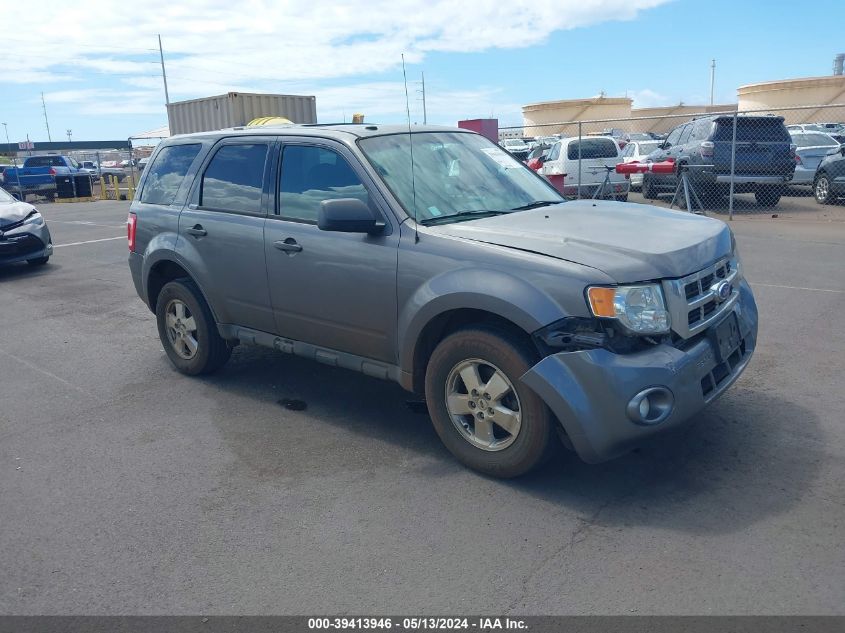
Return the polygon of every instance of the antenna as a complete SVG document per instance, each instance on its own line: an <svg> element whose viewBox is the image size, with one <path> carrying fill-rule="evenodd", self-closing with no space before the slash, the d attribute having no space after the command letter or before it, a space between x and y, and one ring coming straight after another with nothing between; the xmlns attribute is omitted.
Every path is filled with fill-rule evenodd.
<svg viewBox="0 0 845 633"><path fill-rule="evenodd" d="M411 171L412 196L413 206L413 217L415 225L415 243L419 243L419 238L417 216L417 210L415 186L415 169L412 138L411 123L409 101L407 81L405 66L404 54L401 53L405 94L406 100L406 109L408 125Z"/></svg>

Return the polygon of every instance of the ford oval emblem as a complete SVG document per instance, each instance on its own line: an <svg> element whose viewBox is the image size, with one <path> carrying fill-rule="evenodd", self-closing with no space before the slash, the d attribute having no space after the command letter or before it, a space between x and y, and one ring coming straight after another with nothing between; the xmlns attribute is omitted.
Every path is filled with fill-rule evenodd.
<svg viewBox="0 0 845 633"><path fill-rule="evenodd" d="M732 290L731 283L727 281L723 280L712 286L711 289L715 297L716 301L720 303L726 301L731 296Z"/></svg>

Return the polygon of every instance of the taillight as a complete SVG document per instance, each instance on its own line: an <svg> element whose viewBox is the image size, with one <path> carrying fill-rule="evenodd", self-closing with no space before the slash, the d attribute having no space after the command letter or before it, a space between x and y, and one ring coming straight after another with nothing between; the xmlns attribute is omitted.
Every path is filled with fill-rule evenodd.
<svg viewBox="0 0 845 633"><path fill-rule="evenodd" d="M801 156L796 153L794 158L797 165L801 165L803 164L802 161Z"/></svg>
<svg viewBox="0 0 845 633"><path fill-rule="evenodd" d="M57 174L55 168L51 167L49 171L49 174L52 176L56 176Z"/></svg>
<svg viewBox="0 0 845 633"><path fill-rule="evenodd" d="M700 152L702 157L713 157L714 151L715 146L713 142L709 141L703 141L700 145Z"/></svg>
<svg viewBox="0 0 845 633"><path fill-rule="evenodd" d="M127 223L127 229L128 247L130 252L135 252L136 238L137 217L135 213L130 212L128 216Z"/></svg>

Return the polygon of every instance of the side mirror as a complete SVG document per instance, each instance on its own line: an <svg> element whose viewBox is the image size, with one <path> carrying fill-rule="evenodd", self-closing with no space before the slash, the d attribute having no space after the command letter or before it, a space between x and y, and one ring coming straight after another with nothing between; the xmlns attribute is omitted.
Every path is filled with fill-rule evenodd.
<svg viewBox="0 0 845 633"><path fill-rule="evenodd" d="M845 144L841 144L843 145L840 145L839 151L842 156L845 157Z"/></svg>
<svg viewBox="0 0 845 633"><path fill-rule="evenodd" d="M320 230L337 232L377 234L381 232L385 226L383 222L378 221L373 211L363 202L356 198L345 198L322 201L318 219L318 226Z"/></svg>
<svg viewBox="0 0 845 633"><path fill-rule="evenodd" d="M670 144L669 143L664 141L665 142L661 142L658 146L659 149L664 150L669 148L670 146Z"/></svg>

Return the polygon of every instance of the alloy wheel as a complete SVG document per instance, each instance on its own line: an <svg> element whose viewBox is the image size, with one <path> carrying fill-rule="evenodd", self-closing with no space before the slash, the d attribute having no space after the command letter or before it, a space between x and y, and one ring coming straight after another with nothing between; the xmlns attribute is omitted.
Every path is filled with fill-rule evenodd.
<svg viewBox="0 0 845 633"><path fill-rule="evenodd" d="M445 390L446 408L455 427L470 444L485 451L500 451L511 445L516 439L520 431L522 419L519 398L513 385L504 373L494 365L481 359L468 359L454 366L447 377Z"/></svg>
<svg viewBox="0 0 845 633"><path fill-rule="evenodd" d="M171 345L178 355L185 360L192 360L196 355L198 350L197 327L196 321L187 305L179 299L172 299L167 305L165 310L166 320L166 332Z"/></svg>

